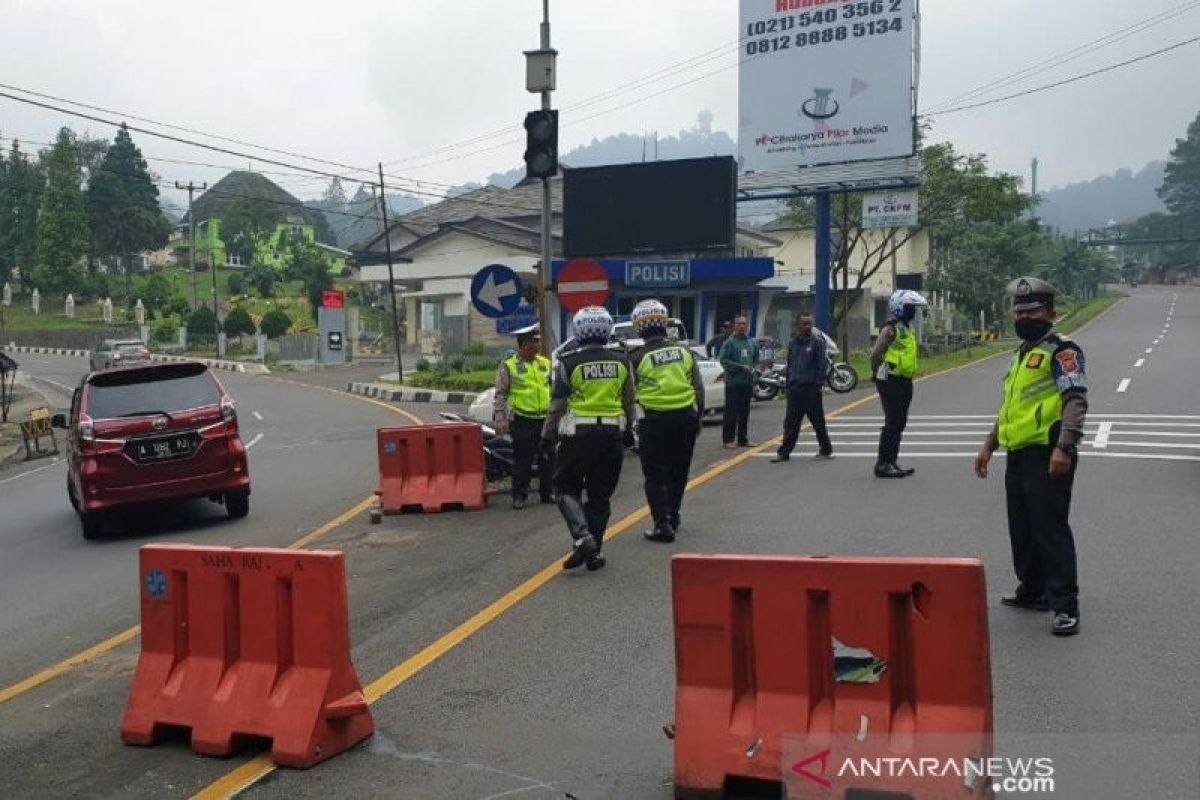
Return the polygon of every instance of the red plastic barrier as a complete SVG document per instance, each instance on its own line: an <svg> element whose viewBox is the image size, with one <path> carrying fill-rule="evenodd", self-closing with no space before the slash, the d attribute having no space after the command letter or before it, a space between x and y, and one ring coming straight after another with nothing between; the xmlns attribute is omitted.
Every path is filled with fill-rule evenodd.
<svg viewBox="0 0 1200 800"><path fill-rule="evenodd" d="M728 780L761 780L785 783L789 797L842 797L847 789L899 792L921 797L986 797L992 781L973 781L950 769L917 768L920 774L895 774L898 763L885 764L887 774L877 777L859 759L936 757L962 768L964 759L991 756L992 696L984 571L977 560L947 559L698 556L682 555L672 558L676 675L676 702L674 783L677 797L721 796Z"/></svg>
<svg viewBox="0 0 1200 800"><path fill-rule="evenodd" d="M447 506L478 511L486 506L486 482L481 427L473 423L452 423L437 425L378 429L377 436L380 483L377 491L383 512L390 514L413 510L440 512Z"/></svg>
<svg viewBox="0 0 1200 800"><path fill-rule="evenodd" d="M141 611L141 652L120 731L125 744L153 745L160 725L191 728L191 749L209 755L230 755L237 737L254 736L272 739L271 757L279 765L306 768L345 750L374 733L373 720L350 658L344 555L340 552L161 545L140 547Z"/></svg>

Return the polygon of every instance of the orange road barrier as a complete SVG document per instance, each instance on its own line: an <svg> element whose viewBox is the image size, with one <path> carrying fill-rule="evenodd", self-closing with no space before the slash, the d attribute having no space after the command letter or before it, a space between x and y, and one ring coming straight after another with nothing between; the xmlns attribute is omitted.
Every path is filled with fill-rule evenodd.
<svg viewBox="0 0 1200 800"><path fill-rule="evenodd" d="M190 728L192 749L204 755L231 755L240 738L270 738L272 760L281 765L306 769L349 748L374 733L373 720L350 658L344 554L339 552L149 544L140 548L141 610L141 652L120 730L123 743L152 746L164 727Z"/></svg>
<svg viewBox="0 0 1200 800"><path fill-rule="evenodd" d="M988 758L992 751L992 691L983 564L969 559L845 558L676 555L672 560L676 682L674 786L677 798L720 796L740 782L784 783L789 797L842 797L841 790L906 792L915 797L981 797L990 791L992 781L961 773L969 759ZM913 770L873 770L881 757L939 758L951 766Z"/></svg>
<svg viewBox="0 0 1200 800"><path fill-rule="evenodd" d="M486 507L486 481L481 427L473 423L453 423L439 425L383 428L377 430L377 442L380 480L377 492L383 513L392 514L408 511L438 512L450 508L477 510Z"/></svg>

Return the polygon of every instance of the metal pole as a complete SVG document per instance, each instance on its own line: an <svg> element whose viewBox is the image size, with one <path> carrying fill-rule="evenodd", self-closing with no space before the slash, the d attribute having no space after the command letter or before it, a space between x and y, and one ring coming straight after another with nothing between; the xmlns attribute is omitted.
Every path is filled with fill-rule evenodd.
<svg viewBox="0 0 1200 800"><path fill-rule="evenodd" d="M187 189L188 196L189 235L190 239L189 254L189 264L193 294L192 310L194 311L199 305L195 261L196 242L195 237L195 222L193 208L193 194L195 189L199 188L203 191L207 189L207 182L203 183L200 187L196 187L191 180L185 187L176 180L175 187L180 190Z"/></svg>
<svg viewBox="0 0 1200 800"><path fill-rule="evenodd" d="M548 355L554 348L553 330L548 321L549 296L551 281L552 245L552 194L550 177L542 178L543 190L541 221L541 257L539 311L539 327L544 350ZM540 27L540 45L542 50L549 50L551 46L551 34L549 16L549 0L543 0L543 20ZM547 89L541 92L542 110L551 110L551 91Z"/></svg>
<svg viewBox="0 0 1200 800"><path fill-rule="evenodd" d="M212 296L214 319L214 334L216 338L214 344L219 348L219 337L220 333L219 312L218 299L217 278L216 273L217 269L217 265L214 258L212 258L210 252L210 269L212 277Z"/></svg>
<svg viewBox="0 0 1200 800"><path fill-rule="evenodd" d="M827 333L834 333L830 329L831 310L830 305L830 257L831 253L830 230L830 192L823 191L815 195L816 224L815 237L815 314L817 327Z"/></svg>
<svg viewBox="0 0 1200 800"><path fill-rule="evenodd" d="M386 193L381 161L378 167L379 172L380 204L387 260L389 282L388 289L391 296L391 303L393 318L393 335L398 375L398 381L403 382L403 374L398 313L393 266L393 258L390 243L390 234L387 214Z"/></svg>

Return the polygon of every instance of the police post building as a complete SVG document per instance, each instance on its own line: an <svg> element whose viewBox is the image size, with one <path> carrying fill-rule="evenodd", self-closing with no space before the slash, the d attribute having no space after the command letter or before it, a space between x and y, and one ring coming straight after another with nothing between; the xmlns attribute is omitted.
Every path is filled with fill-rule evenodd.
<svg viewBox="0 0 1200 800"><path fill-rule="evenodd" d="M609 289L607 306L617 321L626 321L637 301L652 297L664 303L671 315L683 321L689 337L704 342L724 323L743 313L749 318L751 336L762 329L772 289L759 285L775 276L775 259L760 254L781 244L778 240L761 232L735 225L736 162L728 156L574 169L564 172L564 258L553 261L551 275L559 296L573 287L561 279L568 266L585 260L601 267ZM571 335L569 312L562 310L558 319L558 335L563 339Z"/></svg>

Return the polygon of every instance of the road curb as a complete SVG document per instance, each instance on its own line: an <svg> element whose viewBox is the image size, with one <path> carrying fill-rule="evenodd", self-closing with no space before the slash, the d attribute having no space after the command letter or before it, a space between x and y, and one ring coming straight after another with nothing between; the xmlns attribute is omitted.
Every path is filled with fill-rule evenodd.
<svg viewBox="0 0 1200 800"><path fill-rule="evenodd" d="M349 382L346 389L348 393L399 403L441 403L457 405L468 405L478 396L474 393L430 391L403 387L398 388L384 384L357 382Z"/></svg>
<svg viewBox="0 0 1200 800"><path fill-rule="evenodd" d="M157 362L180 361L193 361L205 364L211 368L244 374L261 375L270 374L269 368L262 364L238 362L205 358L174 356L156 354L151 356L151 360ZM77 357L88 357L92 351L84 349L72 349L26 346L6 346L2 348L5 352L43 355L55 355Z"/></svg>

